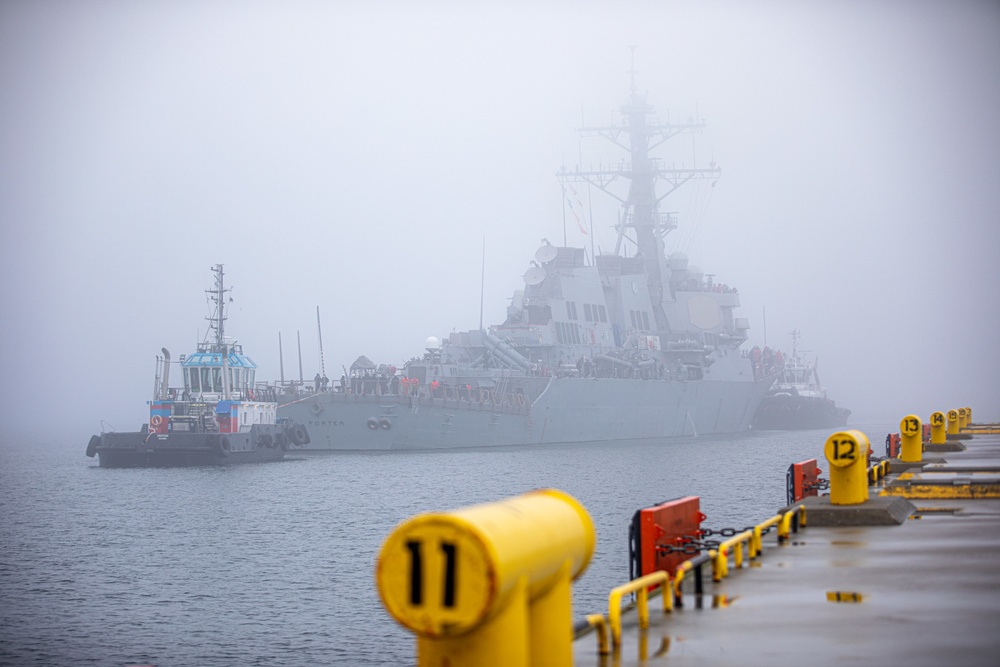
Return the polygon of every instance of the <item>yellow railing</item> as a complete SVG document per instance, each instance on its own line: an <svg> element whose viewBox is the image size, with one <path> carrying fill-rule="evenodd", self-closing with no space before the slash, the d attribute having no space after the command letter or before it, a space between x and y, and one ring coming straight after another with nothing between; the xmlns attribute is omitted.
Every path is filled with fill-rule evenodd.
<svg viewBox="0 0 1000 667"><path fill-rule="evenodd" d="M596 630L598 638L598 653L601 655L607 655L609 652L608 639L608 631L606 619L603 614L591 614L586 617L586 621L589 626Z"/></svg>
<svg viewBox="0 0 1000 667"><path fill-rule="evenodd" d="M719 582L728 575L730 554L734 555L736 568L743 565L745 544L749 560L756 558L762 553L762 536L764 531L777 526L779 545L789 539L793 529L806 526L806 508L804 504L796 506L730 538L720 544L717 550L712 550L682 563L676 568L672 583L667 571L658 571L642 576L612 590L609 596L609 610L607 623L610 627L612 647L616 649L620 646L622 630L621 624L622 602L623 595L637 593L636 605L640 629L649 626L649 587L660 585L664 613L672 611L674 604L682 605L682 582L693 572L697 573L696 588L701 593L701 566L712 562L714 582ZM607 640L604 636L604 617L598 613L586 617L587 623L599 631L599 649L604 655Z"/></svg>
<svg viewBox="0 0 1000 667"><path fill-rule="evenodd" d="M867 469L869 486L876 484L879 481L889 474L890 470L890 461L886 459L871 466Z"/></svg>
<svg viewBox="0 0 1000 667"><path fill-rule="evenodd" d="M635 579L621 586L614 588L609 594L609 610L608 619L611 631L612 643L615 648L621 644L621 601L623 596L630 593L637 593L637 599L636 603L640 628L647 628L649 624L648 598L649 594L648 587L660 585L664 613L672 611L673 596L669 594L669 574L664 571L657 571Z"/></svg>

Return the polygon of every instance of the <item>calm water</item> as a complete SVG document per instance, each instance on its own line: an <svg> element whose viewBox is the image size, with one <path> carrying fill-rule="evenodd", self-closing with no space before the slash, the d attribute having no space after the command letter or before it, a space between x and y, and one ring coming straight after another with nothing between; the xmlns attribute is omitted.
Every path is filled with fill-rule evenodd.
<svg viewBox="0 0 1000 667"><path fill-rule="evenodd" d="M789 463L822 455L822 445L830 431L773 432L610 447L582 445L543 449L514 449L402 454L348 454L228 468L105 470L83 454L89 434L70 444L0 443L0 665L156 665L163 667L258 665L392 665L413 663L414 638L391 620L380 605L373 581L374 558L385 536L401 521L421 511L437 511L505 498L538 487L557 487L577 497L591 512L599 537L591 567L573 587L575 617L605 610L608 589L627 580L627 525L635 509L684 495L699 495L708 527L742 527L769 517L784 503L784 474ZM863 427L879 455L889 425Z"/></svg>

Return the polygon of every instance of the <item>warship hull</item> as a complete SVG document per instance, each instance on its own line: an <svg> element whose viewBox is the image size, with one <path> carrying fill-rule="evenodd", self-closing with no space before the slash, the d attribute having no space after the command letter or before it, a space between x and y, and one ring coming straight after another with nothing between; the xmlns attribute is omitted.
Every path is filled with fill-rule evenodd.
<svg viewBox="0 0 1000 667"><path fill-rule="evenodd" d="M146 467L176 467L269 462L282 460L289 445L282 430L272 427L255 425L250 432L228 434L184 433L174 434L164 437L154 433L150 435L146 429L135 432L109 432L93 437L87 453L97 455L100 467L111 468Z"/></svg>
<svg viewBox="0 0 1000 667"><path fill-rule="evenodd" d="M600 378L551 378L533 401L518 399L495 402L474 395L445 397L346 394L327 392L304 396L280 405L279 413L307 426L312 442L297 452L312 453L357 450L409 450L558 444L563 443L629 441L740 432L746 430L771 381L703 381L697 382Z"/></svg>
<svg viewBox="0 0 1000 667"><path fill-rule="evenodd" d="M762 430L803 430L827 428L838 428L846 425L852 411L838 407L830 400L822 397L800 396L783 394L765 396L759 406L752 422L752 428Z"/></svg>

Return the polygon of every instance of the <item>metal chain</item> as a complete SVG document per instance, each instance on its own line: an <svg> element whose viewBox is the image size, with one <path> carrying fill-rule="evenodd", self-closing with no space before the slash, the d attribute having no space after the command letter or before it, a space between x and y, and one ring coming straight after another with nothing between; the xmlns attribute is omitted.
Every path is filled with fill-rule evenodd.
<svg viewBox="0 0 1000 667"><path fill-rule="evenodd" d="M718 548L723 540L713 539L703 539L715 536L725 538L734 536L743 532L755 530L755 526L749 526L742 529L730 528L708 528L700 529L696 535L687 535L676 538L674 545L666 544L660 544L656 546L657 552L661 555L676 553L688 555L697 555L701 552ZM762 535L768 534L772 527L761 530Z"/></svg>

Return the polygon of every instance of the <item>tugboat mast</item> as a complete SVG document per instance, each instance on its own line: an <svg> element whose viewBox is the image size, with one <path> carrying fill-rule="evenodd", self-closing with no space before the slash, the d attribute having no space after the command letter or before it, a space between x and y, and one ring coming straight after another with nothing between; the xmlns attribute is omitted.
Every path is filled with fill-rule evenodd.
<svg viewBox="0 0 1000 667"><path fill-rule="evenodd" d="M222 263L212 266L212 270L215 275L215 285L213 289L205 291L214 304L214 311L212 315L206 318L210 325L206 338L214 331L216 337L210 351L224 352L225 345L224 328L226 319L225 312L225 302L226 294L232 290L224 288L224 273Z"/></svg>
<svg viewBox="0 0 1000 667"><path fill-rule="evenodd" d="M614 255L620 255L623 240L632 243L645 268L657 329L664 332L670 330L662 303L664 298L670 298L669 279L663 240L668 232L676 228L676 219L672 214L659 212L659 203L686 182L693 179L718 179L722 170L712 161L708 168L664 167L662 159L650 157L650 151L682 133L699 133L706 125L696 120L679 124L657 121L654 116L655 110L636 90L633 47L633 63L628 72L631 78L629 102L621 107L622 123L603 127L582 127L577 131L584 137L602 137L629 152L630 162L622 161L617 168L584 171L579 166L573 171L564 170L556 174L561 183L583 182L594 186L623 204L624 213L616 228L618 235ZM623 199L609 188L620 177L630 181L627 198ZM670 186L662 195L657 196L656 185L661 178Z"/></svg>

